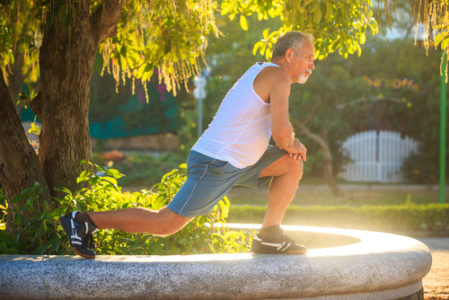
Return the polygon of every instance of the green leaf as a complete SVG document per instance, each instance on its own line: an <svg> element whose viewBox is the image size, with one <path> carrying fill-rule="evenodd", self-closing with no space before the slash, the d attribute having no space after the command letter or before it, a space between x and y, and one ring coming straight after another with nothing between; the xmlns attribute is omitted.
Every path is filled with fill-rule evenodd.
<svg viewBox="0 0 449 300"><path fill-rule="evenodd" d="M103 166L96 164L95 165L95 169L96 167L97 171L102 172L106 172L106 168Z"/></svg>
<svg viewBox="0 0 449 300"><path fill-rule="evenodd" d="M443 38L443 34L440 32L435 38L435 42L434 40L435 45L437 45L441 42Z"/></svg>
<svg viewBox="0 0 449 300"><path fill-rule="evenodd" d="M246 17L244 15L240 15L240 27L245 31L247 31L248 30L248 26Z"/></svg>
<svg viewBox="0 0 449 300"><path fill-rule="evenodd" d="M112 177L116 179L118 179L125 176L125 175L120 173L118 170L114 169L107 169L106 172L107 175Z"/></svg>
<svg viewBox="0 0 449 300"><path fill-rule="evenodd" d="M77 179L77 183L84 182L84 181L88 181L89 179L89 177L90 171L84 170Z"/></svg>
<svg viewBox="0 0 449 300"><path fill-rule="evenodd" d="M67 188L63 187L57 187L59 188L55 188L55 189L64 193L68 195L72 196L72 192Z"/></svg>
<svg viewBox="0 0 449 300"><path fill-rule="evenodd" d="M36 135L40 135L40 128L37 124L36 121L36 117L34 121L34 122L31 123L31 127L28 131L28 133L31 133Z"/></svg>
<svg viewBox="0 0 449 300"><path fill-rule="evenodd" d="M447 37L445 37L441 43L441 49L444 50L447 48L448 48L449 42L449 38Z"/></svg>
<svg viewBox="0 0 449 300"><path fill-rule="evenodd" d="M361 34L360 37L360 44L363 44L361 45L365 44L366 40L366 35L365 34Z"/></svg>
<svg viewBox="0 0 449 300"><path fill-rule="evenodd" d="M67 209L66 207L58 207L49 214L48 217L51 218L57 217L62 215Z"/></svg>
<svg viewBox="0 0 449 300"><path fill-rule="evenodd" d="M101 179L105 182L107 182L111 184L115 187L117 184L117 180L115 178L111 177L104 177Z"/></svg>

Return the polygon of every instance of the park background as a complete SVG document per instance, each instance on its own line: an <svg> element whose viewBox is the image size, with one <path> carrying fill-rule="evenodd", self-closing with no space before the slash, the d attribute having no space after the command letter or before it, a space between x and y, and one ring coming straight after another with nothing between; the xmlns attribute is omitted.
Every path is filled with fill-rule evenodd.
<svg viewBox="0 0 449 300"><path fill-rule="evenodd" d="M395 1L397 8L387 15L381 7L372 14L379 25L378 30L367 30L359 49L330 53L324 60L317 60L315 71L306 84L293 86L290 98L291 121L299 138L308 147L308 160L305 166L303 179L294 200L285 217L285 224L331 226L393 232L418 237L447 236L449 231L449 207L440 196L440 143L441 49L427 48L420 28L415 36L415 19L410 16L409 1ZM73 208L88 210L111 209L140 205L157 209L163 206L179 187L185 175L184 163L190 148L198 137L198 99L204 96L201 127L206 128L227 91L247 68L257 61L267 61L266 56L253 48L263 37L268 38L270 28L282 26L280 18L261 19L256 15L238 15L232 19L218 12L214 15L221 35L207 34L207 50L199 64L202 77L206 79L205 91L194 93L196 86L193 76L188 77L185 86L179 85L175 93L168 82L158 80L163 69L153 68L146 84L144 78L123 81L116 73L103 70L104 53L96 54L89 94L89 126L93 152L91 168L78 172L81 189L62 188L53 203L45 203L44 209L37 209L33 205L41 186L35 185L8 201L5 193L1 193L2 217L6 218L7 202L16 227L27 229L8 235L2 226L0 245L1 253L71 253L55 220L57 216ZM262 221L266 200L266 189L252 190L236 187L211 216L199 218L179 234L169 238L161 238L104 231L99 233L99 254L159 254L246 251L250 238L242 233L224 232L211 234L204 224L224 221L258 223ZM390 180L345 180L342 175L351 160L342 149L343 142L352 135L367 131L378 133L384 131L397 132L401 139L408 137L417 142L417 149L400 159L401 180L394 182ZM35 149L39 149L37 136L41 133L39 118L34 115L30 100L38 93L40 78L35 76L23 83L15 108ZM30 211L38 212L33 219L20 218ZM24 247L19 241L31 238L32 242Z"/></svg>
<svg viewBox="0 0 449 300"><path fill-rule="evenodd" d="M362 47L360 56L355 54L345 59L335 52L324 60L315 62L318 68L306 85L293 85L291 99L291 119L297 134L309 149L309 160L305 166L304 182L327 184L335 192L332 182L345 183L341 176L352 160L341 145L351 135L368 131L392 131L398 133L400 140L410 136L419 146L399 159L401 178L395 181L387 177L371 180L361 177L350 182L365 181L369 183L397 181L403 183L427 185L429 190L439 183L440 173L440 108L441 78L439 73L441 52L433 48L425 49L416 38L414 23L405 8L394 11L391 29L385 26L378 35L368 34L367 41ZM163 174L185 161L188 151L198 137L198 100L193 92L196 87L192 77L188 83L188 90L182 88L175 97L163 83L158 82L157 68L147 88L138 81L133 88L131 81L117 86L113 76L102 71L102 57L98 55L95 64L90 94L89 127L96 163L113 166L128 176L119 181L124 186L148 187L159 181ZM206 80L202 97L203 103L201 129L206 129L226 92L246 69L256 61L266 61L265 57L253 52L253 47L259 40L266 28L278 26L279 20L260 20L254 15L246 19L248 30L243 30L237 18L231 21L225 16L217 15L217 21L223 35L218 38L210 37L209 46L200 76ZM40 124L32 109L24 103L19 103L18 111L26 130ZM38 143L38 131L28 130L29 139ZM29 93L28 86L24 83L22 93ZM423 34L419 27L418 37Z"/></svg>

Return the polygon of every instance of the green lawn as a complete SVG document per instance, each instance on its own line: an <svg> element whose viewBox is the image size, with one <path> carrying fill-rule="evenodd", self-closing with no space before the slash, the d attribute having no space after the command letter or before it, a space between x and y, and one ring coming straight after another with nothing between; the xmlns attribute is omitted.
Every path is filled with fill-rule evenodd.
<svg viewBox="0 0 449 300"><path fill-rule="evenodd" d="M322 185L306 185L302 187L300 186L294 199L292 205L306 206L315 205L332 205L330 206L343 205L357 206L366 205L387 205L402 204L408 199L417 204L435 203L439 203L439 192L435 189L431 190L426 188L418 189L414 188L409 191L400 186L396 189L395 186L386 186L384 190L381 186L364 189L343 190L342 195L338 197L334 197L328 188ZM240 187L235 187L228 195L232 205L265 205L267 200L267 189L252 189ZM446 203L449 203L449 192L446 197Z"/></svg>
<svg viewBox="0 0 449 300"><path fill-rule="evenodd" d="M424 187L397 185L374 186L366 185L350 185L351 189L344 189L342 196L334 197L326 186L306 184L300 187L291 206L287 210L282 224L288 224L337 227L401 233L405 232L409 234L440 235L448 236L449 232L449 204L439 205L439 193L437 189L428 189ZM264 217L267 194L267 189L256 190L237 187L228 194L231 204L228 222L233 223L261 223ZM445 196L449 199L449 193Z"/></svg>

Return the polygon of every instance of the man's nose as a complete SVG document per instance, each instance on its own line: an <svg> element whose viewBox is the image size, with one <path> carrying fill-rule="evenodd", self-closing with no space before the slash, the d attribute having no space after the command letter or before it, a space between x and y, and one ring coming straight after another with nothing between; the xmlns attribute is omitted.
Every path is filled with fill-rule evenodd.
<svg viewBox="0 0 449 300"><path fill-rule="evenodd" d="M314 62L310 62L309 67L311 70L314 70L315 68Z"/></svg>

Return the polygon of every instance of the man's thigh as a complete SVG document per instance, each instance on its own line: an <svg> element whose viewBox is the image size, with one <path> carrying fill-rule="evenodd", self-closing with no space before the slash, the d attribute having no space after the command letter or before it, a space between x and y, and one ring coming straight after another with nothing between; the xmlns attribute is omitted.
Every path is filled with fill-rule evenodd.
<svg viewBox="0 0 449 300"><path fill-rule="evenodd" d="M277 160L272 163L268 166L261 172L259 176L260 178L267 177L273 177L281 176L291 171L297 171L302 172L303 166L303 161L301 160L297 160L292 158L287 154L285 154Z"/></svg>
<svg viewBox="0 0 449 300"><path fill-rule="evenodd" d="M168 206L170 210L179 215L186 217L193 217L208 214L224 195L225 196L239 178L243 170L234 167L227 162L211 158L194 151L189 154L188 163L188 175L187 179Z"/></svg>
<svg viewBox="0 0 449 300"><path fill-rule="evenodd" d="M287 155L287 152L276 147L270 144L267 149L263 155L255 165L247 167L239 179L236 184L251 187L257 187L266 183L270 182L273 176L279 176L272 172L268 173L264 170L269 170L273 167L270 166L277 166L277 162L285 156Z"/></svg>

